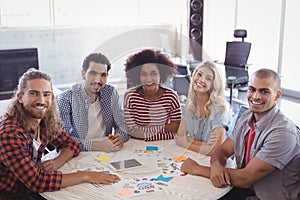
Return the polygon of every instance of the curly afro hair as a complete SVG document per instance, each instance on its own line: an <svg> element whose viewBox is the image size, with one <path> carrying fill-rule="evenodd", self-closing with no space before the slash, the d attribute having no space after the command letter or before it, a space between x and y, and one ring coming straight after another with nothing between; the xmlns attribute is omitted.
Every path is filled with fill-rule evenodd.
<svg viewBox="0 0 300 200"><path fill-rule="evenodd" d="M177 65L172 62L169 57L159 51L157 51L150 49L146 49L132 55L127 58L125 65L125 70L128 84L131 86L135 86L140 85L140 73L142 65L149 63L153 63L157 65L160 75L160 79L161 77L160 83L165 83L168 79L170 77L175 73L177 69Z"/></svg>

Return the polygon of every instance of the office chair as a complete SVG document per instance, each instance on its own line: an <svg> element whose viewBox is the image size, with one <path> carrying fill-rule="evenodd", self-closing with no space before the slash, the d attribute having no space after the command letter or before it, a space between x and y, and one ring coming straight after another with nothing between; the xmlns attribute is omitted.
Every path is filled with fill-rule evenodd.
<svg viewBox="0 0 300 200"><path fill-rule="evenodd" d="M225 65L226 81L227 85L230 89L230 104L232 104L232 92L234 88L239 88L248 84L249 77L248 73L247 62L249 56L251 45L251 43L245 42L244 43L244 38L247 37L247 30L238 29L234 31L234 37L237 38L242 38L242 41L237 41L227 42L226 45L226 53L224 65Z"/></svg>
<svg viewBox="0 0 300 200"><path fill-rule="evenodd" d="M182 75L184 75L188 74L188 70L186 65L176 64L177 66L177 72Z"/></svg>
<svg viewBox="0 0 300 200"><path fill-rule="evenodd" d="M190 76L187 74L183 75L175 74L172 80L173 89L177 92L178 96L181 99L182 94L184 97L185 95L185 99L187 98L189 89L190 81Z"/></svg>

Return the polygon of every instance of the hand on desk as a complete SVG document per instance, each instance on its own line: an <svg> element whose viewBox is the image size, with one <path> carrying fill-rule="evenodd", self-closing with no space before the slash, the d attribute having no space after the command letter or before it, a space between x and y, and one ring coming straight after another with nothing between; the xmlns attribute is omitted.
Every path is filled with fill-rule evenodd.
<svg viewBox="0 0 300 200"><path fill-rule="evenodd" d="M211 164L211 173L210 178L212 182L212 184L216 187L224 187L230 185L230 180L227 169L223 166L217 161L216 161Z"/></svg>
<svg viewBox="0 0 300 200"><path fill-rule="evenodd" d="M179 135L177 134L174 139L175 139L176 144L182 147L188 149L191 145L192 141L193 140L189 138L185 135Z"/></svg>
<svg viewBox="0 0 300 200"><path fill-rule="evenodd" d="M199 171L198 173L200 165L195 161L189 158L185 160L181 166L181 171L192 175L199 175Z"/></svg>
<svg viewBox="0 0 300 200"><path fill-rule="evenodd" d="M200 165L195 161L189 158L185 160L181 166L181 171L186 173L188 174L202 176L208 178L210 178L210 174L211 172L210 168L206 166Z"/></svg>
<svg viewBox="0 0 300 200"><path fill-rule="evenodd" d="M84 171L80 173L84 173L85 181L90 183L103 184L112 184L120 181L120 177L119 177L116 175L112 174L108 174L104 172L98 172L88 171Z"/></svg>
<svg viewBox="0 0 300 200"><path fill-rule="evenodd" d="M103 184L112 184L120 181L120 177L116 176L118 175L108 174L104 172L86 171L78 171L73 173L67 174L63 174L62 180L62 184L61 186L62 188L86 182L88 183Z"/></svg>
<svg viewBox="0 0 300 200"><path fill-rule="evenodd" d="M122 149L123 145L123 140L121 136L122 135L116 134L118 135L111 135L111 133L108 137L109 141L110 140L112 144L112 151L117 151Z"/></svg>
<svg viewBox="0 0 300 200"><path fill-rule="evenodd" d="M145 138L144 131L140 129L137 127L130 127L128 133L131 137L136 139L140 139L144 140Z"/></svg>
<svg viewBox="0 0 300 200"><path fill-rule="evenodd" d="M110 134L107 139L106 139L102 141L93 141L93 145L92 149L96 151L112 152L121 150L123 146L123 140L121 136L119 135L114 135L114 136Z"/></svg>

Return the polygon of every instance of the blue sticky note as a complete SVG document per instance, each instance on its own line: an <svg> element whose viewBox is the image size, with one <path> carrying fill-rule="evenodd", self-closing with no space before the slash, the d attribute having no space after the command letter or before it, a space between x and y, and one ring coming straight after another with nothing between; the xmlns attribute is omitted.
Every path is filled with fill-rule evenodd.
<svg viewBox="0 0 300 200"><path fill-rule="evenodd" d="M155 151L159 150L158 149L158 147L156 146L146 146L146 150Z"/></svg>
<svg viewBox="0 0 300 200"><path fill-rule="evenodd" d="M172 179L174 178L172 177L165 177L161 175L155 179L158 181L168 182Z"/></svg>

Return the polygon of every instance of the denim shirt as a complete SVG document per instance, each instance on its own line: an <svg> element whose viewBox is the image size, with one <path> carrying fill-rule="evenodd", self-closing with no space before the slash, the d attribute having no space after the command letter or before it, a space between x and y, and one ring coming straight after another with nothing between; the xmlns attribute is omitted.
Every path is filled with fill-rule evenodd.
<svg viewBox="0 0 300 200"><path fill-rule="evenodd" d="M91 101L84 88L84 83L80 83L73 86L69 89L60 94L58 98L58 105L61 117L64 124L64 128L80 143L81 150L85 150L89 151L92 150L92 140L85 140L85 136L87 135L88 131L88 112ZM107 136L111 133L113 128L114 128L116 134L121 134L124 143L128 140L127 130L124 117L124 113L122 109L121 105L119 101L119 95L117 91L113 86L109 85L105 85L100 91L99 98L102 114L103 120L105 124L106 128L105 135Z"/></svg>
<svg viewBox="0 0 300 200"><path fill-rule="evenodd" d="M212 120L211 116L211 112L206 120L205 117L200 117L202 118L197 119L194 117L189 116L187 112L187 107L190 101L188 99L183 110L183 114L182 119L186 120L187 135L191 136L192 137L196 140L207 142L213 130L217 128L221 128L229 125L230 124L229 113L227 113L227 112L223 115L220 107L216 106L214 106L215 111L215 115L214 115Z"/></svg>

